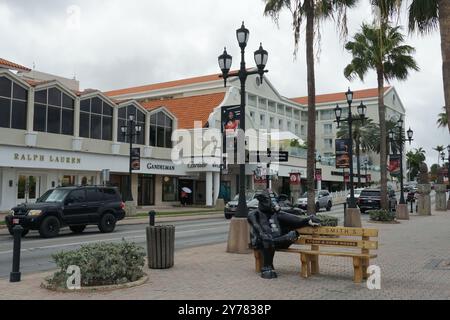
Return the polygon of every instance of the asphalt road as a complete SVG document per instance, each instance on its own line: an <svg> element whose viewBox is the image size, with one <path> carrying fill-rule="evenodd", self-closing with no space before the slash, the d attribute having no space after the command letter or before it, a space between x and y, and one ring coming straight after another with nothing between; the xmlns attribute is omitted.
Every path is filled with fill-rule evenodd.
<svg viewBox="0 0 450 320"><path fill-rule="evenodd" d="M51 260L51 254L65 250L72 250L77 248L84 244L106 241L111 242L120 242L123 238L141 245L145 247L145 224L140 224L136 225L117 225L116 230L112 233L104 234L99 232L97 226L91 226L87 227L83 234L75 235L67 228L63 229L58 237L50 239L41 239L37 231L31 231L26 237L22 239L21 262L21 273L25 273L55 269L56 265ZM175 226L176 233L175 250L184 248L225 242L227 238L229 226L229 222L223 218L212 218L193 221L188 221L169 223ZM0 278L8 278L11 270L12 262L12 254L13 238L8 234L6 230L2 230L0 234Z"/></svg>

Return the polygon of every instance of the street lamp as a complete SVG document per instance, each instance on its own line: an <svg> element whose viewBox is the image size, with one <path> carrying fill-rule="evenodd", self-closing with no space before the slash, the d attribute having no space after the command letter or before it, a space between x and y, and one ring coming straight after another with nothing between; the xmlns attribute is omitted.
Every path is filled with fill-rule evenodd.
<svg viewBox="0 0 450 320"><path fill-rule="evenodd" d="M368 185L368 177L367 173L368 167L368 161L369 160L365 159L363 165L364 163L365 177L365 182L367 188Z"/></svg>
<svg viewBox="0 0 450 320"><path fill-rule="evenodd" d="M317 183L317 190L321 191L321 184L319 187L319 181L317 179L317 163L321 163L321 159L322 159L321 155L317 155L319 156L315 157L314 165L315 165L314 167L314 171L315 179Z"/></svg>
<svg viewBox="0 0 450 320"><path fill-rule="evenodd" d="M128 138L129 142L129 165L128 188L126 201L133 201L131 185L132 179L132 145L133 139L135 136L139 136L142 130L142 126L137 124L136 125L135 116L130 114L126 125L125 126L121 126L121 131L124 137Z"/></svg>
<svg viewBox="0 0 450 320"><path fill-rule="evenodd" d="M236 30L236 35L239 46L241 49L241 59L239 71L230 73L230 70L232 62L232 56L228 54L225 47L223 54L218 57L219 66L222 72L221 76L224 80L224 86L226 86L227 79L231 77L239 77L241 86L240 119L240 127L239 136L245 133L245 115L246 93L245 85L247 77L255 74L259 74L262 83L264 73L268 72L265 68L268 58L268 52L260 45L259 49L254 52L254 59L258 70L247 70L245 60L245 49L247 45L249 37L249 30L246 29L243 22L241 27ZM245 163L241 163L239 166L239 199L236 217L245 218L247 217L248 211L245 194ZM240 152L245 152L245 150L240 150Z"/></svg>
<svg viewBox="0 0 450 320"><path fill-rule="evenodd" d="M443 162L443 167L445 164L445 160L447 160L447 171L448 183L450 186L450 145L448 145L446 149L447 149L448 155L448 157L449 158L445 159L445 153L443 152L442 151L441 155ZM447 209L450 209L450 191L449 194Z"/></svg>
<svg viewBox="0 0 450 320"><path fill-rule="evenodd" d="M389 137L391 144L391 149L394 141L397 140L396 143L397 142L400 154L400 185L401 191L399 204L406 204L404 196L403 173L403 145L404 141L403 137L404 131L403 125L404 121L403 121L402 117L400 117L395 127L389 131ZM413 134L413 132L410 127L407 131L407 139L411 145ZM397 131L399 132L395 132L395 128ZM397 135L397 139L396 138Z"/></svg>
<svg viewBox="0 0 450 320"><path fill-rule="evenodd" d="M345 94L347 100L348 106L348 114L347 118L342 119L342 109L337 105L335 109L335 113L337 125L338 129L341 122L347 122L349 130L349 150L350 166L349 170L350 180L350 191L349 208L356 208L356 204L354 196L353 173L353 148L352 129L352 125L354 121L361 121L363 124L366 117L366 106L361 102L357 108L357 112L360 118L353 118L351 110L351 106L353 99L353 92L348 87L348 90Z"/></svg>

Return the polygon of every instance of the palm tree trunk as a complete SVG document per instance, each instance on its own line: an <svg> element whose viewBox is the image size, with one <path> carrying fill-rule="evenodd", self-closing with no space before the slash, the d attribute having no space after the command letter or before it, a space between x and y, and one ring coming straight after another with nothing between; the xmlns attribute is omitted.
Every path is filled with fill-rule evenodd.
<svg viewBox="0 0 450 320"><path fill-rule="evenodd" d="M386 129L385 110L384 99L384 79L382 70L377 70L378 90L378 108L380 128L380 179L381 177L380 186L381 196L380 200L382 209L388 209L387 200L387 144L386 140L387 136Z"/></svg>
<svg viewBox="0 0 450 320"><path fill-rule="evenodd" d="M361 182L360 165L360 145L359 138L355 140L356 154L357 161L357 165L358 185L357 183L358 188L361 188Z"/></svg>
<svg viewBox="0 0 450 320"><path fill-rule="evenodd" d="M315 102L315 82L314 59L314 53L313 49L314 41L314 0L306 0L304 6L306 13L306 52L307 74L308 100L308 114L307 159L307 190L308 194L307 201L307 208L308 214L315 214L315 189L314 182L315 150L315 126L316 121Z"/></svg>
<svg viewBox="0 0 450 320"><path fill-rule="evenodd" d="M439 20L441 40L441 46L443 65L443 74L444 96L448 122L447 124L450 133L450 1L446 0L439 0L438 4L439 6Z"/></svg>

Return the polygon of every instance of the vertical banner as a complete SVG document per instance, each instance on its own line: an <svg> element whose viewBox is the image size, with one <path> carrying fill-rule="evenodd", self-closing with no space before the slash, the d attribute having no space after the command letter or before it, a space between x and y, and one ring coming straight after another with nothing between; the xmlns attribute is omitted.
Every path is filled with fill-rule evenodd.
<svg viewBox="0 0 450 320"><path fill-rule="evenodd" d="M344 182L347 183L350 181L350 177L349 173L345 172L344 175Z"/></svg>
<svg viewBox="0 0 450 320"><path fill-rule="evenodd" d="M234 154L235 148L235 139L237 138L238 130L240 127L240 105L231 105L229 106L223 106L221 110L221 129L223 136L223 145L222 143L223 148L222 153L233 152Z"/></svg>
<svg viewBox="0 0 450 320"><path fill-rule="evenodd" d="M350 139L336 139L335 142L336 167L337 168L349 168L350 166L349 148L350 144Z"/></svg>
<svg viewBox="0 0 450 320"><path fill-rule="evenodd" d="M322 181L322 169L320 168L316 168L315 173L316 181Z"/></svg>
<svg viewBox="0 0 450 320"><path fill-rule="evenodd" d="M131 151L131 169L134 170L140 170L140 148L132 148Z"/></svg>
<svg viewBox="0 0 450 320"><path fill-rule="evenodd" d="M301 178L300 173L289 173L290 179L290 184L296 186L296 185L300 185L300 180Z"/></svg>
<svg viewBox="0 0 450 320"><path fill-rule="evenodd" d="M389 162L388 171L389 171L391 176L398 176L400 173L400 155L398 154L393 154L389 155Z"/></svg>

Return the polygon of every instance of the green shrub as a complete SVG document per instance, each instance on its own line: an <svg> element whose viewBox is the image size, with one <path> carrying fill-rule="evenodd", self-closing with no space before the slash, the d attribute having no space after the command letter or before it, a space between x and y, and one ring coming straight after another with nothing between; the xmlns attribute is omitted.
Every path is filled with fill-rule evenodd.
<svg viewBox="0 0 450 320"><path fill-rule="evenodd" d="M145 252L143 248L135 244L124 240L120 243L100 243L84 245L76 250L57 253L51 256L60 270L54 273L53 277L47 279L49 286L66 288L66 284L67 278L71 275L66 273L67 269L71 264L80 267L81 279L81 286L94 286L120 284L135 281L139 279L144 275L143 271Z"/></svg>
<svg viewBox="0 0 450 320"><path fill-rule="evenodd" d="M318 214L317 217L318 218L320 219L322 227L323 226L330 226L334 227L338 225L338 218L331 216L322 214Z"/></svg>
<svg viewBox="0 0 450 320"><path fill-rule="evenodd" d="M395 214L391 212L384 210L370 210L372 211L368 211L371 220L376 221L383 221L387 222L394 221L395 217Z"/></svg>

